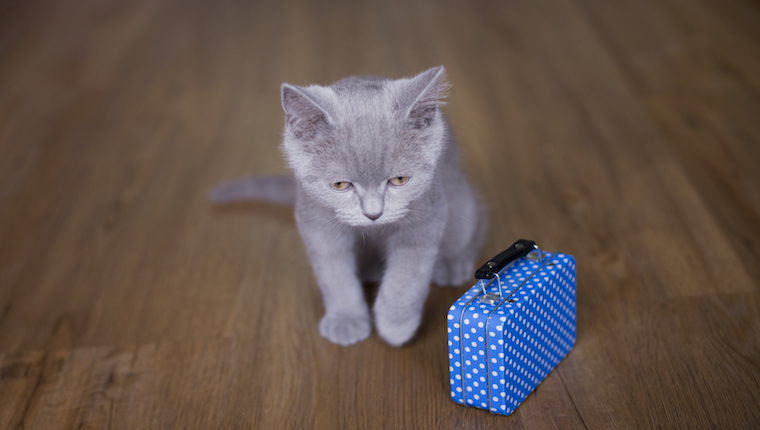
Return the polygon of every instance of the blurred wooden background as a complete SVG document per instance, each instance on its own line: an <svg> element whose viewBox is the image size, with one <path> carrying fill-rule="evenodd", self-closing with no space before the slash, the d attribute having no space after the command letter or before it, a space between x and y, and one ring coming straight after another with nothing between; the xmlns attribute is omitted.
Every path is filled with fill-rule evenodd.
<svg viewBox="0 0 760 430"><path fill-rule="evenodd" d="M138 0L0 1L0 429L423 428L759 428L760 420L760 3L749 0L673 0L361 1L305 2ZM255 204L214 209L204 199L209 188L233 177L286 171L278 147L283 120L279 97L279 83L328 83L351 74L407 76L444 63L453 86L446 110L460 139L466 167L488 200L492 227L483 259L520 237L533 238L546 249L574 254L578 261L578 341L573 351L510 418L458 406L449 399L445 322L446 309L465 288L432 290L419 336L403 349L390 348L376 337L346 349L326 342L316 332L323 307L289 208Z"/></svg>

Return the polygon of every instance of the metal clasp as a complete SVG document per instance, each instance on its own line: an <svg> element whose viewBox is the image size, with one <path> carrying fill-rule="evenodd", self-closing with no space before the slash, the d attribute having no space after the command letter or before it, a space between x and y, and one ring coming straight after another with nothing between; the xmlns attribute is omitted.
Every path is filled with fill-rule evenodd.
<svg viewBox="0 0 760 430"><path fill-rule="evenodd" d="M498 284L499 289L498 293L490 293L485 290L494 280L493 278L487 285L485 279L481 279L481 285L483 296L479 298L479 303L494 305L502 299L503 295L503 287L501 277L502 274L506 272L508 268L512 266L517 260L514 260L506 266L494 276ZM533 248L525 257L526 259L542 263L544 258L543 253L538 247L537 245L533 244Z"/></svg>

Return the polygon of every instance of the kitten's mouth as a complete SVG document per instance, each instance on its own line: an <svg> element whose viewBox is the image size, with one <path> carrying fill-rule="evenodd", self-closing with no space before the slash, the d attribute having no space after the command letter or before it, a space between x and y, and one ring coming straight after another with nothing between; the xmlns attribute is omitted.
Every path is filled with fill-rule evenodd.
<svg viewBox="0 0 760 430"><path fill-rule="evenodd" d="M404 214L392 214L384 213L373 219L363 214L360 216L345 216L341 217L342 221L354 227L380 227L392 224L402 218Z"/></svg>
<svg viewBox="0 0 760 430"><path fill-rule="evenodd" d="M372 220L365 218L357 222L351 224L358 227L370 227L381 226L389 223L384 219L381 220L379 219Z"/></svg>

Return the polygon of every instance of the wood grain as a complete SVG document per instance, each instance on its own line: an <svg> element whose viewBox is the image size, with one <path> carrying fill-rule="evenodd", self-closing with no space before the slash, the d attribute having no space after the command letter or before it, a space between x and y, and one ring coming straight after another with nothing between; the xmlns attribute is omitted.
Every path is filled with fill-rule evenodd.
<svg viewBox="0 0 760 430"><path fill-rule="evenodd" d="M283 1L279 2L142 0L61 2L34 0L0 3L0 428L188 428L418 428L759 428L760 424L760 87L760 7L750 0L631 0L449 1ZM545 249L573 254L578 262L578 341L569 355L509 418L455 405L449 400L444 314L464 288L431 290L421 331L411 344L396 350L374 337L346 349L328 343L316 331L323 307L289 208L253 203L214 209L204 200L210 187L237 176L286 172L278 146L282 125L279 84L327 83L352 74L408 75L444 63L453 86L446 110L460 140L465 167L487 200L491 228L483 259L522 236L536 240Z"/></svg>

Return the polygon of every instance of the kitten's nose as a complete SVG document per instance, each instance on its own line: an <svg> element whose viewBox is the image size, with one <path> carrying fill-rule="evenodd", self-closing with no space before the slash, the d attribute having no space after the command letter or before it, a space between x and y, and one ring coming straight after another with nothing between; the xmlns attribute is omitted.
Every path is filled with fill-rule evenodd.
<svg viewBox="0 0 760 430"><path fill-rule="evenodd" d="M364 215L368 218L373 221L377 220L383 213L383 203L382 196L378 195L366 194L362 200L362 211Z"/></svg>

